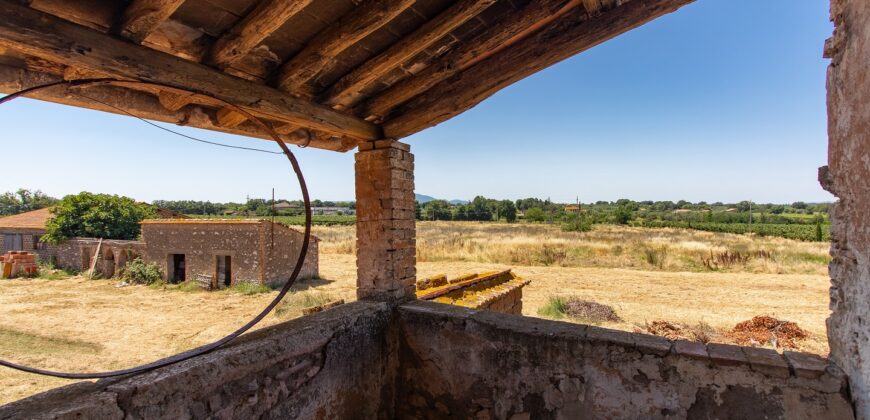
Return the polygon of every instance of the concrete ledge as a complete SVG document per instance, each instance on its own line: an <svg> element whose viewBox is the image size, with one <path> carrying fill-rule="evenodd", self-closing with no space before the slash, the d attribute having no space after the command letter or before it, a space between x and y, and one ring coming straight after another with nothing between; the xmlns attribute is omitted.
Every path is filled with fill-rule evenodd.
<svg viewBox="0 0 870 420"><path fill-rule="evenodd" d="M373 418L392 413L392 394L391 338L388 334L391 311L384 303L355 302L247 334L227 347L212 353L147 373L119 379L75 383L0 407L0 419L39 418L202 418L210 416L222 418L310 418L314 417L347 418L358 416Z"/></svg>
<svg viewBox="0 0 870 420"><path fill-rule="evenodd" d="M460 418L615 418L854 418L845 377L838 367L817 356L800 353L781 354L767 349L679 341L672 342L660 337L589 326L474 310L432 302L416 301L399 306L400 366L396 412L399 417L421 418L451 416Z"/></svg>

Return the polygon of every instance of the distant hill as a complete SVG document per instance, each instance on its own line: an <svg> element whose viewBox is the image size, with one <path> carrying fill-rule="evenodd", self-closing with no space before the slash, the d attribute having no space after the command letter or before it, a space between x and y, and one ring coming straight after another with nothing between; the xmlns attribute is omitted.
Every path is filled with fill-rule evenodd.
<svg viewBox="0 0 870 420"><path fill-rule="evenodd" d="M415 193L415 200L421 204L424 204L431 201L436 200L434 197L429 196Z"/></svg>
<svg viewBox="0 0 870 420"><path fill-rule="evenodd" d="M467 200L454 199L449 201L449 203L452 205L465 205L471 203Z"/></svg>

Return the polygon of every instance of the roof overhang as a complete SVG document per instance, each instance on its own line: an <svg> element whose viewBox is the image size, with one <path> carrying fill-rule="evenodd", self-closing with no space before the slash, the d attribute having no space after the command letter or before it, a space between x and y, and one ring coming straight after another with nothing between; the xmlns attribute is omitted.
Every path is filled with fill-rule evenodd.
<svg viewBox="0 0 870 420"><path fill-rule="evenodd" d="M338 151L351 150L361 142L385 138L400 139L454 117L512 83L691 2L687 0L383 0L354 1L344 0L257 1L253 0L135 0L127 2L60 0L0 1L0 91L9 92L52 81L102 77L154 82L174 88L143 87L139 85L89 87L84 97L72 87L63 86L33 94L38 99L114 113L128 113L148 119L266 139L270 134L237 112L221 105L224 101L240 107L273 127L285 142Z"/></svg>

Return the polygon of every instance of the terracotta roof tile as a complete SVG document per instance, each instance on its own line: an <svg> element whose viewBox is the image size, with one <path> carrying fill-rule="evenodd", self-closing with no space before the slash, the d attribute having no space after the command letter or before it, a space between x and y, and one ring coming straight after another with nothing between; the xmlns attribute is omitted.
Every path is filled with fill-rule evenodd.
<svg viewBox="0 0 870 420"><path fill-rule="evenodd" d="M30 229L45 229L47 220L51 218L50 207L36 210L0 218L0 229L7 228Z"/></svg>

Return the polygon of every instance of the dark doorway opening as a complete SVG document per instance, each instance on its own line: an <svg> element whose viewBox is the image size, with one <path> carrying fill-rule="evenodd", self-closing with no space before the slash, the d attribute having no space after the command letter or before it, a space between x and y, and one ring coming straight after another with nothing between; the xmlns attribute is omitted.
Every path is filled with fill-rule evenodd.
<svg viewBox="0 0 870 420"><path fill-rule="evenodd" d="M223 287L227 287L231 286L232 282L231 270L231 256L217 256L216 268L218 283L219 286Z"/></svg>
<svg viewBox="0 0 870 420"><path fill-rule="evenodd" d="M185 254L170 254L171 265L172 269L171 269L169 281L172 283L179 283L185 281Z"/></svg>

